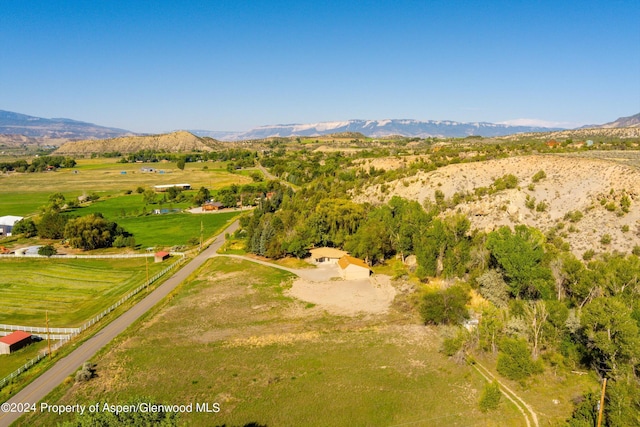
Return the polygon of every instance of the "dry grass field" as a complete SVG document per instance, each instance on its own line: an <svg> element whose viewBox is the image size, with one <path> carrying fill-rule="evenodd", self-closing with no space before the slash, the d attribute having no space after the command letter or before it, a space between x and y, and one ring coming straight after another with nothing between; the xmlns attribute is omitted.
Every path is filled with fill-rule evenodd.
<svg viewBox="0 0 640 427"><path fill-rule="evenodd" d="M97 377L84 384L66 383L44 400L66 404L103 402L124 403L137 396L168 404L218 402L222 411L216 414L188 413L180 415L181 424L200 426L225 425L312 426L370 426L387 425L444 426L524 426L523 416L510 404L504 401L495 412L481 413L477 403L485 381L472 368L450 361L438 351L441 341L439 330L416 324L412 315L394 307L387 314L344 316L333 315L285 295L293 279L289 273L240 260L220 257L211 260L160 307L140 321L95 358ZM53 425L70 417L40 414L22 420L18 425Z"/></svg>

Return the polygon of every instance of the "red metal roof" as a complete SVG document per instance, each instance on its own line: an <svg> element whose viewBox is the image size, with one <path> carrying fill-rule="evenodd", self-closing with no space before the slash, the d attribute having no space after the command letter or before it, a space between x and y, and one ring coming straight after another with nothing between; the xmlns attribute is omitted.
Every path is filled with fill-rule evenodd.
<svg viewBox="0 0 640 427"><path fill-rule="evenodd" d="M170 255L170 253L165 251L158 251L160 252L155 253L155 257L166 257Z"/></svg>
<svg viewBox="0 0 640 427"><path fill-rule="evenodd" d="M16 331L4 337L0 337L0 342L10 345L16 344L17 343L23 340L31 337L31 334L27 333L23 331Z"/></svg>

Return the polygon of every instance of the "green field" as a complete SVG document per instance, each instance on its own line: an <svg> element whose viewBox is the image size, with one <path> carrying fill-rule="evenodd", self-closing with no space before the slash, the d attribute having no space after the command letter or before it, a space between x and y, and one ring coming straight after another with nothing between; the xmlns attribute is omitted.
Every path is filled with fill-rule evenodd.
<svg viewBox="0 0 640 427"><path fill-rule="evenodd" d="M144 258L118 259L65 260L61 259L27 259L1 258L0 263L0 323L33 326L44 326L47 311L51 327L78 327L134 289L146 280L146 264ZM148 266L150 277L169 264L149 262Z"/></svg>
<svg viewBox="0 0 640 427"><path fill-rule="evenodd" d="M183 171L178 169L174 163L132 163L122 164L116 163L116 159L77 159L78 165L71 169L63 169L53 172L0 174L0 215L17 215L24 216L37 212L38 208L46 203L50 194L61 192L68 198L95 192L102 196L117 194L127 190L135 191L137 187L149 188L154 185L188 183L196 190L202 186L212 189L218 189L233 184L243 184L253 182L250 177L240 174L232 174L223 169L218 169L219 163L188 163ZM141 173L142 167L153 167L166 173ZM211 169L202 170L205 165Z"/></svg>
<svg viewBox="0 0 640 427"><path fill-rule="evenodd" d="M187 245L191 239L199 240L202 224L202 231L205 240L220 231L230 220L239 215L240 211L232 212L206 214L174 213L157 215L137 216L141 212L144 206L141 195L133 194L132 195L120 196L99 200L86 207L75 209L70 215L82 216L97 212L101 213L107 218L114 221L128 232L133 234L137 245L142 248L151 247L168 247L176 245ZM167 203L162 206L163 209L175 209L187 207L188 203L176 204ZM158 205L151 205L146 207L147 211L162 208Z"/></svg>
<svg viewBox="0 0 640 427"><path fill-rule="evenodd" d="M81 385L63 384L44 400L50 403L81 404L104 402L123 404L138 396L164 404L219 403L222 410L218 414L186 413L180 416L181 425L209 426L213 425L324 426L381 426L386 425L453 426L483 425L496 426L524 426L524 417L510 404L503 401L497 411L481 413L477 403L485 381L470 367L456 364L438 352L442 340L437 329L421 326L394 310L390 314L350 318L332 315L285 295L291 279L290 273L236 259L216 258L209 261L163 305L156 308L96 356L97 377ZM19 425L52 425L74 417L51 414L38 414L19 421Z"/></svg>

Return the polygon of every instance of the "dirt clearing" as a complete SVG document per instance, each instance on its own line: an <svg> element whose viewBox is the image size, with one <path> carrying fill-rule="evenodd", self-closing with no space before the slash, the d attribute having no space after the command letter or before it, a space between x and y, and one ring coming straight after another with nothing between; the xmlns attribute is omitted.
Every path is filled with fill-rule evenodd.
<svg viewBox="0 0 640 427"><path fill-rule="evenodd" d="M358 280L339 280L312 282L301 278L294 281L288 295L314 304L332 314L352 316L362 313L373 314L383 314L387 312L396 294L395 288L391 285L389 276L375 275L368 279Z"/></svg>

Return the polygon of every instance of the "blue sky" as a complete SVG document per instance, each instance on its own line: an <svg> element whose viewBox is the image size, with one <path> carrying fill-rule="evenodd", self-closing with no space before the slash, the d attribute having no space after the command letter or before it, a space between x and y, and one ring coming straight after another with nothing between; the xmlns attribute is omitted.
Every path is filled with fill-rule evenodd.
<svg viewBox="0 0 640 427"><path fill-rule="evenodd" d="M178 129L244 130L261 125L361 119L406 118L410 119L501 122L526 119L569 126L605 122L640 112L640 1L376 1L106 1L43 1L1 0L0 5L0 109L49 118L64 117L142 132L160 132Z"/></svg>

